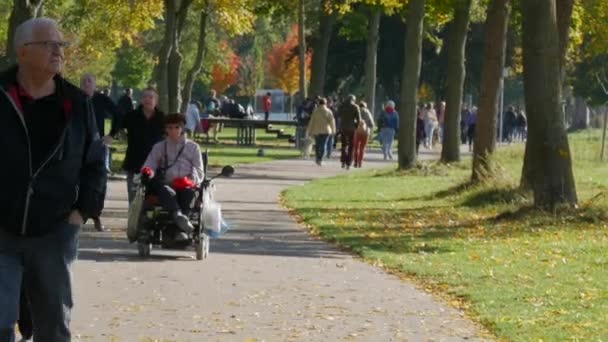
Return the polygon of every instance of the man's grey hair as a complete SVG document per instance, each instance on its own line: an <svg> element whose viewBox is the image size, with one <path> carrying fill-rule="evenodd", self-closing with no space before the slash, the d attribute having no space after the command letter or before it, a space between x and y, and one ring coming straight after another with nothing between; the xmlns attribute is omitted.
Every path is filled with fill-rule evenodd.
<svg viewBox="0 0 608 342"><path fill-rule="evenodd" d="M87 73L83 74L80 80L81 87L82 86L84 81L88 78L92 78L94 82L95 80L96 82L96 76L94 74L90 73Z"/></svg>
<svg viewBox="0 0 608 342"><path fill-rule="evenodd" d="M17 27L15 31L13 42L15 50L16 50L25 44L31 42L33 38L35 29L40 26L48 26L58 28L58 24L55 20L45 17L39 17L26 20Z"/></svg>

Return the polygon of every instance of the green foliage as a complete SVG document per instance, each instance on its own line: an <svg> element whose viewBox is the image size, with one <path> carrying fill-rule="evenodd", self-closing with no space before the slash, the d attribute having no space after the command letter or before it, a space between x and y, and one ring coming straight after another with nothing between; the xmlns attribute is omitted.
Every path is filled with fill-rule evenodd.
<svg viewBox="0 0 608 342"><path fill-rule="evenodd" d="M143 47L124 45L117 53L117 61L111 74L114 79L120 86L140 89L146 86L152 72L153 66L153 62L152 55L142 48Z"/></svg>
<svg viewBox="0 0 608 342"><path fill-rule="evenodd" d="M4 55L6 50L6 39L8 31L9 20L11 12L12 6L12 0L0 0L0 55Z"/></svg>
<svg viewBox="0 0 608 342"><path fill-rule="evenodd" d="M365 13L357 11L358 12L350 12L344 15L341 19L341 25L339 29L339 33L344 37L349 40L354 41L362 41L366 39L368 34L367 29L369 22L368 17Z"/></svg>
<svg viewBox="0 0 608 342"><path fill-rule="evenodd" d="M606 104L608 101L608 94L606 94L600 82L604 83L608 91L608 54L603 54L585 58L578 63L575 68L572 79L572 84L574 88L574 93L578 96L585 98L591 106L598 106Z"/></svg>
<svg viewBox="0 0 608 342"><path fill-rule="evenodd" d="M582 202L581 208L565 210L554 213L537 211L529 207L530 199L517 188L524 148L521 144L498 150L497 157L503 167L502 178L479 186L466 185L471 170L466 163L453 166L435 164L405 173L390 170L359 173L337 178L317 181L305 186L289 189L284 195L288 206L294 208L307 225L324 239L355 252L370 262L412 278L427 289L449 300L450 304L466 310L501 339L517 341L557 341L572 340L599 341L608 335L608 299L605 295L608 259L604 249L608 242L608 197L607 164L598 162L600 131L587 131L571 136L577 182Z"/></svg>

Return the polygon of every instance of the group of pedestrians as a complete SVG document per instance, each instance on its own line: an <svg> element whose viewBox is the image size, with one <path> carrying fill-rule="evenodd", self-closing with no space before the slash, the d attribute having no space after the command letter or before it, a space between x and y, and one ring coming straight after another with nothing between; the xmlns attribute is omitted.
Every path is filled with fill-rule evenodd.
<svg viewBox="0 0 608 342"><path fill-rule="evenodd" d="M527 139L527 118L525 114L522 110L517 108L511 105L504 114L503 121L503 142L509 142L509 143L518 141L523 142Z"/></svg>
<svg viewBox="0 0 608 342"><path fill-rule="evenodd" d="M317 98L313 103L308 99L304 101L298 113L298 120L306 125L306 136L314 137L315 151L315 162L319 165L323 165L323 159L331 156L333 141L339 138L341 146L340 155L340 161L342 168L349 169L353 167L358 168L362 167L366 147L373 133L378 129L378 134L376 138L381 143L383 155L385 160L393 159L392 149L395 136L399 129L399 117L393 101L389 101L375 120L365 101L358 101L354 95L349 95L340 103L334 99ZM303 117L311 113L309 119L304 121Z"/></svg>

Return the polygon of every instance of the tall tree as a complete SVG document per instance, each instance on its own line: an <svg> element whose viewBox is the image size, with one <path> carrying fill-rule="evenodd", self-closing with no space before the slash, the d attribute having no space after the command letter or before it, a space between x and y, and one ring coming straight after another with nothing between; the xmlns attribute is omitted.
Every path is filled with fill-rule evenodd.
<svg viewBox="0 0 608 342"><path fill-rule="evenodd" d="M165 29L162 44L158 54L158 63L156 67L155 77L159 94L159 107L166 111L175 112L180 109L180 72L182 57L179 49L179 45L187 17L188 11L193 0L164 0L165 22Z"/></svg>
<svg viewBox="0 0 608 342"><path fill-rule="evenodd" d="M191 100L192 90L195 82L202 69L206 48L206 44L208 21L210 6L209 0L204 0L200 11L199 34L197 48L197 52L194 63L187 73L186 80L182 92L182 96L181 112L186 112L187 107Z"/></svg>
<svg viewBox="0 0 608 342"><path fill-rule="evenodd" d="M305 0L299 0L298 11L298 29L299 71L299 84L300 100L302 103L307 96L307 85L306 50L305 27Z"/></svg>
<svg viewBox="0 0 608 342"><path fill-rule="evenodd" d="M471 14L472 0L454 0L454 17L449 29L447 47L447 57L448 63L446 88L445 133L441 156L441 161L446 163L460 161L460 121L465 75L465 60L466 40Z"/></svg>
<svg viewBox="0 0 608 342"><path fill-rule="evenodd" d="M367 48L365 66L365 80L366 84L365 97L369 108L372 113L375 113L376 91L377 81L377 58L379 39L379 30L382 13L382 7L377 5L370 7L368 32L367 41Z"/></svg>
<svg viewBox="0 0 608 342"><path fill-rule="evenodd" d="M555 0L555 5L554 3L558 38L560 87L563 86L566 74L565 69L569 40L572 17L574 6L573 0ZM532 156L529 152L530 144L529 138L526 142L524 158L524 162L522 170L522 175L520 184L521 188L530 189L532 182L533 161L531 161ZM584 3L592 9L601 11L601 6L597 7L598 4L603 3L605 7L605 2L599 1L589 1ZM561 121L565 122L565 115L562 110L562 116ZM590 30L597 29L597 27L594 27ZM603 21L602 26L605 24Z"/></svg>
<svg viewBox="0 0 608 342"><path fill-rule="evenodd" d="M312 96L317 95L324 94L326 75L327 61L329 50L329 45L331 40L332 34L336 19L335 11L328 12L328 5L331 0L321 0L319 12L319 29L317 34L313 41L313 49L311 75L310 88L309 92Z"/></svg>
<svg viewBox="0 0 608 342"><path fill-rule="evenodd" d="M505 62L508 27L510 12L510 0L493 0L488 7L485 28L485 37L484 60L482 75L480 105L478 113L474 147L472 181L478 181L493 176L492 156L496 147L496 127L499 108L499 100Z"/></svg>
<svg viewBox="0 0 608 342"><path fill-rule="evenodd" d="M570 34L570 29L572 20L572 16L574 7L574 0L555 0L556 4L556 10L558 30L559 40L559 49L560 63L561 77L563 81L565 75L565 71L566 57L568 49L568 45Z"/></svg>
<svg viewBox="0 0 608 342"><path fill-rule="evenodd" d="M27 20L39 16L44 2L44 0L13 0L13 6L9 21L9 24L6 41L6 54L4 64L6 65L14 63L16 60L16 52L14 46L13 39L16 28L22 23Z"/></svg>
<svg viewBox="0 0 608 342"><path fill-rule="evenodd" d="M418 86L419 82L422 58L422 47L425 7L425 0L410 0L407 9L407 27L404 56L405 54L405 61L403 69L401 86L400 123L398 152L400 169L407 169L414 166L417 158L416 149L416 127Z"/></svg>
<svg viewBox="0 0 608 342"><path fill-rule="evenodd" d="M534 194L535 206L553 208L561 204L577 204L576 188L572 171L571 155L561 107L561 90L559 36L556 13L556 5L554 0L530 0L522 2L522 19L524 82L526 109L528 116L529 135L527 145L529 181Z"/></svg>

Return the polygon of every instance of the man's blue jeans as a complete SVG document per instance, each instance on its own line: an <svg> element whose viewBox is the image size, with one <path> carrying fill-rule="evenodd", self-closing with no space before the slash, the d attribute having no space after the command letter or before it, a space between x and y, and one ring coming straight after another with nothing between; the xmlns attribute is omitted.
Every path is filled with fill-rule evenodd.
<svg viewBox="0 0 608 342"><path fill-rule="evenodd" d="M0 341L14 342L14 327L18 317L20 293L22 281L27 292L34 326L34 337L35 341L54 342L67 342L71 340L71 336L69 328L71 310L73 305L72 294L72 276L71 267L77 255L79 226L64 223L60 223L56 230L46 235L37 237L19 237L0 230Z"/></svg>
<svg viewBox="0 0 608 342"><path fill-rule="evenodd" d="M315 136L315 150L316 160L317 162L321 162L326 153L327 147L327 142L329 138L329 134L319 134Z"/></svg>
<svg viewBox="0 0 608 342"><path fill-rule="evenodd" d="M326 145L326 156L328 159L330 158L334 148L333 148L335 136L336 135L330 134L328 137Z"/></svg>

